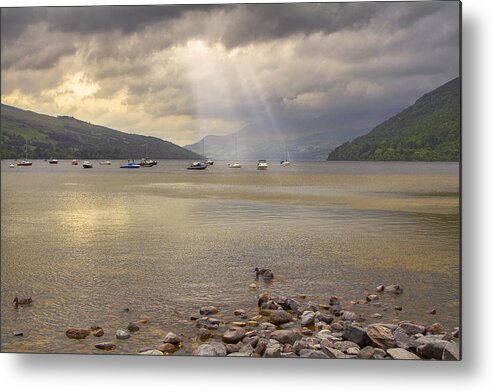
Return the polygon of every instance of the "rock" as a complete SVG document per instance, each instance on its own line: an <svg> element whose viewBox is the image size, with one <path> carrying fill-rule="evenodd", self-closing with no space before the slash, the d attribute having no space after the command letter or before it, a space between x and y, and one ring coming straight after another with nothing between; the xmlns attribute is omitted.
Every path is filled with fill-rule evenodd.
<svg viewBox="0 0 493 392"><path fill-rule="evenodd" d="M449 342L442 340L434 340L434 341L418 346L416 349L417 354L422 357L427 358L442 359L445 347Z"/></svg>
<svg viewBox="0 0 493 392"><path fill-rule="evenodd" d="M242 340L245 336L245 331L243 328L239 327L232 327L225 331L223 335L223 341L227 343L232 343L234 344Z"/></svg>
<svg viewBox="0 0 493 392"><path fill-rule="evenodd" d="M164 343L158 347L158 350L166 354L171 354L177 351L179 348L178 346L170 343Z"/></svg>
<svg viewBox="0 0 493 392"><path fill-rule="evenodd" d="M334 336L330 330L321 330L316 334L316 338L321 339L319 340L326 339L334 341L339 341L343 339Z"/></svg>
<svg viewBox="0 0 493 392"><path fill-rule="evenodd" d="M403 307L402 309L402 306L396 306L393 308L397 311L402 311Z"/></svg>
<svg viewBox="0 0 493 392"><path fill-rule="evenodd" d="M344 330L343 337L345 340L349 340L359 345L360 346L365 346L369 345L371 341L366 332L363 328L357 326L351 325L347 325L345 329Z"/></svg>
<svg viewBox="0 0 493 392"><path fill-rule="evenodd" d="M258 307L262 307L263 304L268 302L269 300L269 294L267 292L263 292L265 293L260 294L258 298Z"/></svg>
<svg viewBox="0 0 493 392"><path fill-rule="evenodd" d="M306 294L300 294L299 293L298 298L302 300L306 299Z"/></svg>
<svg viewBox="0 0 493 392"><path fill-rule="evenodd" d="M349 311L343 311L342 316L342 320L347 321L360 321L364 320L361 316L356 314L356 313Z"/></svg>
<svg viewBox="0 0 493 392"><path fill-rule="evenodd" d="M141 319L135 322L137 324L146 324L150 321L147 319Z"/></svg>
<svg viewBox="0 0 493 392"><path fill-rule="evenodd" d="M117 330L116 333L116 338L119 339L128 339L132 336L129 333L123 330Z"/></svg>
<svg viewBox="0 0 493 392"><path fill-rule="evenodd" d="M367 302L368 301L374 301L379 300L380 296L375 294L371 294L366 297Z"/></svg>
<svg viewBox="0 0 493 392"><path fill-rule="evenodd" d="M286 323L292 321L292 317L290 313L289 313L284 310L280 309L275 311L270 314L270 322L275 325L278 325Z"/></svg>
<svg viewBox="0 0 493 392"><path fill-rule="evenodd" d="M382 315L378 313L373 313L371 317L378 319L381 319L383 316Z"/></svg>
<svg viewBox="0 0 493 392"><path fill-rule="evenodd" d="M345 352L349 355L353 355L358 356L360 351L360 349L356 347L351 347Z"/></svg>
<svg viewBox="0 0 493 392"><path fill-rule="evenodd" d="M267 345L268 342L267 339L263 338L259 338L259 339L255 348L255 354L259 356L263 356L265 352Z"/></svg>
<svg viewBox="0 0 493 392"><path fill-rule="evenodd" d="M280 357L281 351L281 347L279 343L275 340L269 340L266 347L263 357L268 358L275 358Z"/></svg>
<svg viewBox="0 0 493 392"><path fill-rule="evenodd" d="M363 359L369 359L373 358L374 352L374 348L371 346L366 346L359 350L358 358Z"/></svg>
<svg viewBox="0 0 493 392"><path fill-rule="evenodd" d="M388 350L387 348L387 352L393 359L402 360L419 360L420 358L416 355L413 353L402 348L389 348Z"/></svg>
<svg viewBox="0 0 493 392"><path fill-rule="evenodd" d="M452 336L455 338L459 338L460 336L460 331L459 327L455 327L457 328L454 328L452 332Z"/></svg>
<svg viewBox="0 0 493 392"><path fill-rule="evenodd" d="M401 322L400 324L399 322L399 327L403 330L409 335L414 335L418 333L420 333L424 334L425 332L425 327L421 325L407 322Z"/></svg>
<svg viewBox="0 0 493 392"><path fill-rule="evenodd" d="M243 318L247 318L246 313L247 312L243 309L238 309L234 311L234 315L243 319Z"/></svg>
<svg viewBox="0 0 493 392"><path fill-rule="evenodd" d="M130 312L130 309L128 308L124 308L123 311L126 312Z"/></svg>
<svg viewBox="0 0 493 392"><path fill-rule="evenodd" d="M246 322L240 321L235 321L230 324L232 324L239 327L244 327L248 324Z"/></svg>
<svg viewBox="0 0 493 392"><path fill-rule="evenodd" d="M334 318L333 316L327 313L321 312L317 312L316 315L316 320L321 321L325 323L329 324L333 322Z"/></svg>
<svg viewBox="0 0 493 392"><path fill-rule="evenodd" d="M260 324L260 328L263 330L266 330L272 332L272 331L276 330L276 326L274 324L266 322Z"/></svg>
<svg viewBox="0 0 493 392"><path fill-rule="evenodd" d="M338 305L340 304L339 299L337 296L331 296L329 299L329 305Z"/></svg>
<svg viewBox="0 0 493 392"><path fill-rule="evenodd" d="M331 324L331 329L334 331L340 331L344 330L344 329L343 325L337 322Z"/></svg>
<svg viewBox="0 0 493 392"><path fill-rule="evenodd" d="M255 283L251 283L249 286L249 288L253 290L257 289L257 285Z"/></svg>
<svg viewBox="0 0 493 392"><path fill-rule="evenodd" d="M325 346L323 346L322 349L323 353L329 358L335 358L340 359L349 358L351 357L345 354L341 351L331 347Z"/></svg>
<svg viewBox="0 0 493 392"><path fill-rule="evenodd" d="M90 330L85 328L71 328L73 327L66 329L66 336L73 339L85 339L86 337L90 335Z"/></svg>
<svg viewBox="0 0 493 392"><path fill-rule="evenodd" d="M257 336L245 336L242 341L245 345L250 345L255 348L259 340L259 337Z"/></svg>
<svg viewBox="0 0 493 392"><path fill-rule="evenodd" d="M249 344L247 344L240 348L239 353L244 353L249 355L247 356L249 356L255 352L254 348Z"/></svg>
<svg viewBox="0 0 493 392"><path fill-rule="evenodd" d="M103 342L95 345L96 348L101 350L105 350L107 351L112 350L116 348L116 344L112 342Z"/></svg>
<svg viewBox="0 0 493 392"><path fill-rule="evenodd" d="M298 333L292 330L275 330L270 336L270 338L275 340L282 344L293 344L298 340L302 338L302 336Z"/></svg>
<svg viewBox="0 0 493 392"><path fill-rule="evenodd" d="M140 327L134 323L129 323L127 327L127 330L131 332L135 332L139 331Z"/></svg>
<svg viewBox="0 0 493 392"><path fill-rule="evenodd" d="M428 311L428 314L434 315L438 312L434 309L432 309Z"/></svg>
<svg viewBox="0 0 493 392"><path fill-rule="evenodd" d="M159 356L163 356L164 354L164 353L160 351L155 349L150 349L152 350L148 350L140 352L139 351L139 355L144 355Z"/></svg>
<svg viewBox="0 0 493 392"><path fill-rule="evenodd" d="M385 350L378 348L374 348L374 353L373 357L376 359L381 359L385 358L387 354Z"/></svg>
<svg viewBox="0 0 493 392"><path fill-rule="evenodd" d="M227 355L229 357L250 357L251 355L251 353L243 352L234 352Z"/></svg>
<svg viewBox="0 0 493 392"><path fill-rule="evenodd" d="M213 306L204 306L200 308L199 313L203 315L207 315L216 314L219 312L218 309Z"/></svg>
<svg viewBox="0 0 493 392"><path fill-rule="evenodd" d="M355 343L351 341L334 341L333 344L333 348L339 350L343 352L347 352L350 348L357 348L359 353L359 351L360 347Z"/></svg>
<svg viewBox="0 0 493 392"><path fill-rule="evenodd" d="M318 306L320 309L327 310L328 310L332 307L328 304L326 304L320 303L322 304L318 304Z"/></svg>
<svg viewBox="0 0 493 392"><path fill-rule="evenodd" d="M444 340L445 335L431 335L421 336L418 334L415 336L420 336L416 339L416 343L418 346L423 345L428 343L432 343L438 340Z"/></svg>
<svg viewBox="0 0 493 392"><path fill-rule="evenodd" d="M309 349L301 349L299 355L302 358L311 358L322 359L326 359L330 358L328 355L321 351Z"/></svg>
<svg viewBox="0 0 493 392"><path fill-rule="evenodd" d="M209 343L203 344L198 347L194 350L192 354L196 356L226 356L227 354L226 347L224 344L217 342L211 342Z"/></svg>
<svg viewBox="0 0 493 392"><path fill-rule="evenodd" d="M311 336L313 335L313 331L305 327L303 327L301 333L306 336Z"/></svg>
<svg viewBox="0 0 493 392"><path fill-rule="evenodd" d="M293 321L283 324L282 323L279 327L282 329L292 329L297 327L297 323Z"/></svg>
<svg viewBox="0 0 493 392"><path fill-rule="evenodd" d="M23 336L23 332L21 331L14 331L13 330L12 335L18 337Z"/></svg>
<svg viewBox="0 0 493 392"><path fill-rule="evenodd" d="M310 325L314 324L316 315L315 312L311 311L304 311L301 317L301 323L303 326Z"/></svg>
<svg viewBox="0 0 493 392"><path fill-rule="evenodd" d="M100 337L104 335L104 330L99 326L91 326L90 331L91 329L91 334L96 337Z"/></svg>
<svg viewBox="0 0 493 392"><path fill-rule="evenodd" d="M444 327L439 323L434 323L426 328L426 332L434 335L443 334L446 332Z"/></svg>
<svg viewBox="0 0 493 392"><path fill-rule="evenodd" d="M460 350L459 345L455 342L449 342L445 345L442 356L442 360L451 360L455 361L456 360L460 360Z"/></svg>
<svg viewBox="0 0 493 392"><path fill-rule="evenodd" d="M181 338L172 332L169 332L165 337L163 340L163 343L169 343L175 345L179 345L181 342Z"/></svg>
<svg viewBox="0 0 493 392"><path fill-rule="evenodd" d="M400 326L397 328L392 332L396 343L397 347L405 349L412 348L416 348L418 345L415 339L407 334L404 329L403 330Z"/></svg>
<svg viewBox="0 0 493 392"><path fill-rule="evenodd" d="M379 347L383 349L394 348L396 345L395 339L390 329L380 324L373 324L368 327L366 332L369 338Z"/></svg>
<svg viewBox="0 0 493 392"><path fill-rule="evenodd" d="M332 305L330 309L330 311L333 315L338 316L340 316L341 315L343 311L341 305Z"/></svg>
<svg viewBox="0 0 493 392"><path fill-rule="evenodd" d="M281 352L281 357L284 358L298 358L298 357L295 353L291 352L285 353Z"/></svg>
<svg viewBox="0 0 493 392"><path fill-rule="evenodd" d="M400 294L404 291L403 290L399 285L395 284L387 286L384 287L384 291L387 292L396 294Z"/></svg>
<svg viewBox="0 0 493 392"><path fill-rule="evenodd" d="M233 344L226 344L226 350L227 354L234 353L234 352L238 352L243 346L244 345L239 342L239 343Z"/></svg>

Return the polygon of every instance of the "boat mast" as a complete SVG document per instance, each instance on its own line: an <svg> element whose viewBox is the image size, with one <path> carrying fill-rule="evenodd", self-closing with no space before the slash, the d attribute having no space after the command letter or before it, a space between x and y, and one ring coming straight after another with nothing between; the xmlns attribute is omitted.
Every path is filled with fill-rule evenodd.
<svg viewBox="0 0 493 392"><path fill-rule="evenodd" d="M236 161L238 161L238 157L237 144L237 133L235 133L235 157Z"/></svg>

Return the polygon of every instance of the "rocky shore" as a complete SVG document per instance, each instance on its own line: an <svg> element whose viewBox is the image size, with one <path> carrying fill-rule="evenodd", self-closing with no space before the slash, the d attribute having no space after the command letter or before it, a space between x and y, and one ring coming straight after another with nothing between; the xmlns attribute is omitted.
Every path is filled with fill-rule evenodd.
<svg viewBox="0 0 493 392"><path fill-rule="evenodd" d="M448 331L438 322L427 325L411 320L397 320L393 323L371 322L383 317L377 313L372 314L370 323L354 310L354 305L380 306L384 295L399 296L403 290L399 285L382 286L375 287L375 293L369 294L365 299L343 303L335 296L328 297L326 303L313 303L304 294L293 297L275 295L265 292L259 295L257 304L250 304L251 308L228 311L211 306L204 306L189 318L194 323L197 331L195 336L188 336L174 332L169 332L153 346L141 348L138 353L142 355L180 355L273 358L326 358L349 359L460 360L460 332L458 327ZM95 346L96 351L111 351L116 349L118 341L133 338L149 320L138 320L115 333L116 341L99 341ZM74 339L84 339L90 336L103 340L104 330L99 325L89 328L68 328L65 336ZM253 284L250 289L255 290L257 285ZM433 308L429 313L437 314Z"/></svg>

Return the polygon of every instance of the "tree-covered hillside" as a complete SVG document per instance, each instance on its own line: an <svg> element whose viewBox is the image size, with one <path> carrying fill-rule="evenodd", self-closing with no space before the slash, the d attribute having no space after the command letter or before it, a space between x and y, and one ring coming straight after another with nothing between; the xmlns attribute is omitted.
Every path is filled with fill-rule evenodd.
<svg viewBox="0 0 493 392"><path fill-rule="evenodd" d="M367 134L341 145L329 154L328 160L346 160L401 161L458 161L460 157L460 79L456 78L419 98L414 104L376 127Z"/></svg>
<svg viewBox="0 0 493 392"><path fill-rule="evenodd" d="M146 147L148 156L161 159L199 159L200 156L175 144L153 137L126 133L105 127L91 124L68 116L53 117L1 104L0 139L0 158L5 159L13 159L23 157L26 141L28 145L29 158L36 159L56 158L61 159L83 158L138 159L145 155Z"/></svg>

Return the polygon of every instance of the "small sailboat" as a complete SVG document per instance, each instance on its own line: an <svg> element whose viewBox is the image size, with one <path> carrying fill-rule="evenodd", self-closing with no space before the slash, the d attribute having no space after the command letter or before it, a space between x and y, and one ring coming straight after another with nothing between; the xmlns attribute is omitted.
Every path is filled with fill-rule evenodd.
<svg viewBox="0 0 493 392"><path fill-rule="evenodd" d="M286 160L282 160L280 163L281 166L289 166L291 165L289 151L286 145L286 152L287 158Z"/></svg>
<svg viewBox="0 0 493 392"><path fill-rule="evenodd" d="M228 168L242 168L242 165L238 162L238 158L237 141L237 134L235 134L235 158L236 162L231 164L228 164Z"/></svg>
<svg viewBox="0 0 493 392"><path fill-rule="evenodd" d="M153 166L157 165L158 162L155 160L149 159L148 156L147 148L147 144L145 144L145 158L142 158L140 163L139 164L140 166L145 167L153 167Z"/></svg>
<svg viewBox="0 0 493 392"><path fill-rule="evenodd" d="M28 147L27 143L26 141L25 150L25 160L24 158L21 162L17 162L17 166L32 166L32 162L29 161L27 157Z"/></svg>
<svg viewBox="0 0 493 392"><path fill-rule="evenodd" d="M49 162L49 164L58 164L58 160L56 159L50 159Z"/></svg>
<svg viewBox="0 0 493 392"><path fill-rule="evenodd" d="M267 170L268 166L267 161L265 160L259 160L257 166L257 170Z"/></svg>
<svg viewBox="0 0 493 392"><path fill-rule="evenodd" d="M83 168L86 169L93 168L92 162L91 164L89 161L84 161L83 164Z"/></svg>
<svg viewBox="0 0 493 392"><path fill-rule="evenodd" d="M71 163L73 165L78 165L78 160L77 159L73 159Z"/></svg>
<svg viewBox="0 0 493 392"><path fill-rule="evenodd" d="M102 160L104 161L100 161L99 164L102 165L111 165L111 161L107 160Z"/></svg>
<svg viewBox="0 0 493 392"><path fill-rule="evenodd" d="M201 162L194 162L187 167L187 170L203 170L207 168L209 166L205 164L207 163Z"/></svg>
<svg viewBox="0 0 493 392"><path fill-rule="evenodd" d="M12 162L9 166L9 168L14 168L15 166Z"/></svg>
<svg viewBox="0 0 493 392"><path fill-rule="evenodd" d="M119 167L121 168L134 169L142 167L134 161L130 161L129 159L127 164L124 164Z"/></svg>

